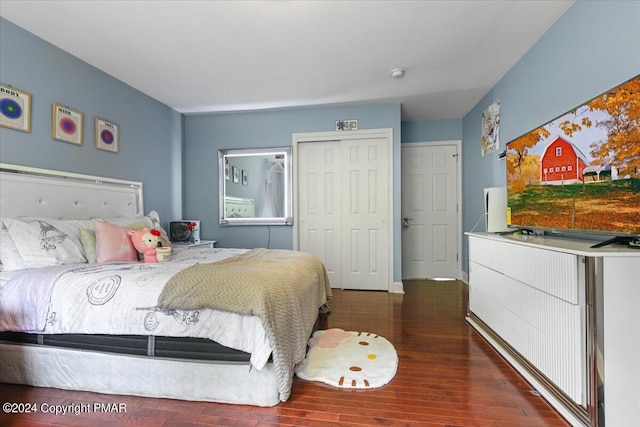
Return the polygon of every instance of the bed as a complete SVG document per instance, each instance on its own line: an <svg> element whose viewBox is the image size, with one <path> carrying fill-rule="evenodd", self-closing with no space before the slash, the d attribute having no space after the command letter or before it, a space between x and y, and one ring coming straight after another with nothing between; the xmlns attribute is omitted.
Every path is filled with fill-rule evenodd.
<svg viewBox="0 0 640 427"><path fill-rule="evenodd" d="M294 365L304 358L307 340L317 322L318 312L332 294L323 265L317 258L299 252L261 249L229 249L175 246L168 262L142 263L124 256L106 243L120 229L147 227L161 229L157 213L144 214L142 183L0 164L0 246L0 382L108 393L269 406L289 399Z"/></svg>

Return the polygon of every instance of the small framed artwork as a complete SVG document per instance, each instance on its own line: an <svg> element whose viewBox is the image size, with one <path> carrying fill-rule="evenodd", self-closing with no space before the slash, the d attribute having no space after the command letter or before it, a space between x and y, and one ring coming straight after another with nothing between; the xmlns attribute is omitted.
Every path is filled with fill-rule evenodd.
<svg viewBox="0 0 640 427"><path fill-rule="evenodd" d="M224 176L226 181L230 180L230 167L228 163L228 162L225 161L224 168Z"/></svg>
<svg viewBox="0 0 640 427"><path fill-rule="evenodd" d="M242 170L242 185L247 186L248 184L248 172L246 170Z"/></svg>
<svg viewBox="0 0 640 427"><path fill-rule="evenodd" d="M83 145L83 113L60 104L54 103L52 105L52 139L78 145Z"/></svg>
<svg viewBox="0 0 640 427"><path fill-rule="evenodd" d="M31 131L31 94L0 83L0 126L28 133Z"/></svg>
<svg viewBox="0 0 640 427"><path fill-rule="evenodd" d="M237 167L234 166L232 167L233 183L239 183L239 171Z"/></svg>
<svg viewBox="0 0 640 427"><path fill-rule="evenodd" d="M97 149L114 153L118 153L119 149L119 132L118 125L108 120L96 117L95 122L95 147Z"/></svg>

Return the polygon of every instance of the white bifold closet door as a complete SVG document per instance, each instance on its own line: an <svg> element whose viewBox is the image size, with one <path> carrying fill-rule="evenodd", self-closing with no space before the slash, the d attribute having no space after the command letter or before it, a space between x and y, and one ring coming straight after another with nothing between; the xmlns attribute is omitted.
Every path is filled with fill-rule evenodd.
<svg viewBox="0 0 640 427"><path fill-rule="evenodd" d="M324 261L333 288L373 290L388 290L389 265L388 250L390 239L388 228L389 208L388 138L365 139L302 143L298 145L299 213L299 250L314 254Z"/></svg>

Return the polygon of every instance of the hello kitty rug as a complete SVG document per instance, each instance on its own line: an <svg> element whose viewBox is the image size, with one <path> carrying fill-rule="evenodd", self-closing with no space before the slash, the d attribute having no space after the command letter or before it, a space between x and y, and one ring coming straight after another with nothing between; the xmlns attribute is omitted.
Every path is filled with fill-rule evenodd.
<svg viewBox="0 0 640 427"><path fill-rule="evenodd" d="M309 350L305 359L295 367L295 372L298 377L305 380L322 382L339 388L358 389L370 389L382 387L391 381L397 372L398 358L396 350L388 340L381 336L365 332L346 331L335 329L319 330L314 333L309 341Z"/></svg>

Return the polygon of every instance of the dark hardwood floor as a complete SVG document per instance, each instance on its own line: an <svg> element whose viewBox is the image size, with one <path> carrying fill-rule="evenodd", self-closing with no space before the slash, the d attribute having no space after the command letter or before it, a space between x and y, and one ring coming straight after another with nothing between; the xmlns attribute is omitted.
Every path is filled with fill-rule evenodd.
<svg viewBox="0 0 640 427"><path fill-rule="evenodd" d="M291 400L269 408L111 395L0 384L0 402L10 402L62 404L126 403L126 413L89 413L57 415L43 413L15 415L0 414L1 426L236 426L361 426L366 425L389 426L569 426L562 417L542 398L532 393L532 387L493 350L464 320L467 301L467 286L459 282L406 281L404 295L373 292L334 290L334 297L330 304L333 310L328 319L328 327L378 333L393 343L399 354L398 374L389 385L381 389L364 391L345 391L295 378Z"/></svg>

